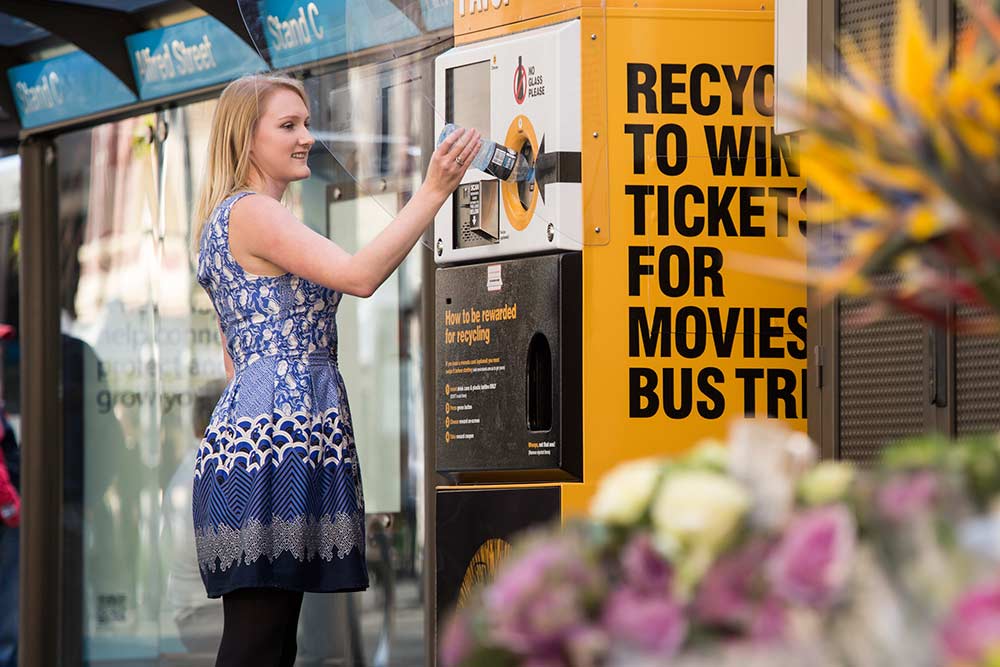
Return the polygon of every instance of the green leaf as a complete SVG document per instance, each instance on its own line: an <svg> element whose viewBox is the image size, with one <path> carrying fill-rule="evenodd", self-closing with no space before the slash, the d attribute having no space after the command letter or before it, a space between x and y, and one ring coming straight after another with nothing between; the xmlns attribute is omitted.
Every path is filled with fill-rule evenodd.
<svg viewBox="0 0 1000 667"><path fill-rule="evenodd" d="M461 667L516 667L523 661L515 654L506 649L490 646L478 647L461 663Z"/></svg>

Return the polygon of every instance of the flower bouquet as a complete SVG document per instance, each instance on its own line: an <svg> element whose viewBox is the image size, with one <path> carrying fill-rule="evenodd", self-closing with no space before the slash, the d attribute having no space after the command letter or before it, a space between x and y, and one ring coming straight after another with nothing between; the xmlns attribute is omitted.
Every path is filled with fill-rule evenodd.
<svg viewBox="0 0 1000 667"><path fill-rule="evenodd" d="M772 423L741 422L724 442L704 442L680 460L650 459L622 464L600 483L588 519L525 537L488 585L452 616L442 635L439 656L444 667L605 667L768 665L897 665L1000 666L1000 441L996 436L952 442L931 435L891 448L878 468L862 471L842 462L818 462L811 441ZM828 223L809 236L810 274L803 277L801 263L754 262L769 274L808 279L827 293L872 296L873 318L887 304L942 323L951 302L979 307L983 328L997 330L1000 298L1000 22L981 0L968 2L972 26L958 38L953 63L948 45L930 39L915 0L901 0L893 64L889 82L849 43L843 45L844 77L812 73L801 114L809 131L802 138L802 169L816 193L808 208L810 221Z"/></svg>
<svg viewBox="0 0 1000 667"><path fill-rule="evenodd" d="M815 448L808 438L772 423L742 422L734 426L726 443L705 442L679 460L646 459L623 464L602 479L587 520L526 536L489 584L451 618L442 636L439 661L446 667L641 667L663 665L990 665L1000 654L1000 580L991 580L1000 552L1000 523L984 522L1000 489L1000 442L992 438L953 444L931 438L901 445L878 470L862 472L845 463L817 462Z"/></svg>
<svg viewBox="0 0 1000 667"><path fill-rule="evenodd" d="M973 306L982 316L962 322L966 329L996 331L1000 307L1000 20L984 0L965 0L972 22L955 40L954 59L948 42L933 40L923 22L917 0L901 0L891 67L885 81L880 66L848 40L841 42L842 73L811 72L797 113L807 130L801 139L801 170L810 183L809 220L822 225L809 233L809 275L802 276L802 266L772 259L764 270L815 283L825 295L844 294L871 298L866 318L875 319L887 306L903 310L944 325L950 302Z"/></svg>

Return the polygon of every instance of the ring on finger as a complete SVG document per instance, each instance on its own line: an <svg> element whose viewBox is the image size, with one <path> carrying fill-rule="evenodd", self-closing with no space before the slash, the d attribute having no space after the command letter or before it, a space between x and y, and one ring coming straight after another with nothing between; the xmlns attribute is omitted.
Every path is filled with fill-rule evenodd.
<svg viewBox="0 0 1000 667"><path fill-rule="evenodd" d="M464 161L462 157L456 157L455 159L456 163L460 166L464 166Z"/></svg>

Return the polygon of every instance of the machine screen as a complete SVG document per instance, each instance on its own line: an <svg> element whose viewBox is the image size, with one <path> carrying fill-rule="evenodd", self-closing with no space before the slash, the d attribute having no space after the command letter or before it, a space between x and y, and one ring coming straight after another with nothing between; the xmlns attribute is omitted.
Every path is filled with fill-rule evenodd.
<svg viewBox="0 0 1000 667"><path fill-rule="evenodd" d="M475 128L487 137L491 135L491 74L489 60L446 69L446 122L454 123L459 126Z"/></svg>

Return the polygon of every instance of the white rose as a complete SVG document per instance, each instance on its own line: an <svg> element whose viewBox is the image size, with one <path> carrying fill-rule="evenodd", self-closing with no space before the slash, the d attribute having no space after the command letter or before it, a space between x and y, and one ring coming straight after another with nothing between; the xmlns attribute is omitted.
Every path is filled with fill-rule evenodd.
<svg viewBox="0 0 1000 667"><path fill-rule="evenodd" d="M730 452L729 471L732 477L744 484L753 497L752 520L756 525L766 529L775 529L785 524L793 509L797 483L802 474L814 464L817 458L815 446L806 435L792 431L782 424L760 420L744 420L735 422L729 436Z"/></svg>
<svg viewBox="0 0 1000 667"><path fill-rule="evenodd" d="M722 472L726 471L729 465L730 453L725 443L715 438L707 438L698 442L688 455L684 457L683 462L687 465L700 468L705 468Z"/></svg>
<svg viewBox="0 0 1000 667"><path fill-rule="evenodd" d="M811 470L805 473L799 483L799 495L806 504L815 506L840 501L846 494L855 477L854 467L844 462L825 461L820 463Z"/></svg>
<svg viewBox="0 0 1000 667"><path fill-rule="evenodd" d="M744 516L750 504L750 497L743 487L724 475L708 471L690 470L677 472L667 476L653 504L652 517L654 527L662 542L678 544L685 551L708 551L714 554L732 534Z"/></svg>
<svg viewBox="0 0 1000 667"><path fill-rule="evenodd" d="M640 459L619 465L603 477L590 506L590 516L594 519L605 523L622 524L630 524L639 520L648 507L661 475L664 465L660 459Z"/></svg>

